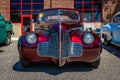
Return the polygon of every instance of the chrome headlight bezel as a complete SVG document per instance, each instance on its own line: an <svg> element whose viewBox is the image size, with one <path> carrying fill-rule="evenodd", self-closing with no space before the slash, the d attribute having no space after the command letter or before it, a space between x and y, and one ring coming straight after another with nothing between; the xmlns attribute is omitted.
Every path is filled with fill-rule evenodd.
<svg viewBox="0 0 120 80"><path fill-rule="evenodd" d="M85 33L83 36L83 42L86 44L92 44L94 41L94 36L90 33Z"/></svg>
<svg viewBox="0 0 120 80"><path fill-rule="evenodd" d="M36 43L37 39L36 35L34 33L30 33L26 35L26 39L27 43L32 44Z"/></svg>

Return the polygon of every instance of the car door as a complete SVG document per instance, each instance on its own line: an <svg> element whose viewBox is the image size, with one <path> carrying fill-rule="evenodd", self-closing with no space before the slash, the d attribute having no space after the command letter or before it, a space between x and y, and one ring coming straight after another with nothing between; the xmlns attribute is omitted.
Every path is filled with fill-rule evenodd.
<svg viewBox="0 0 120 80"><path fill-rule="evenodd" d="M113 42L120 45L120 25L118 25L114 27L113 34Z"/></svg>
<svg viewBox="0 0 120 80"><path fill-rule="evenodd" d="M118 16L114 17L113 22L114 26L113 31L113 42L120 45L120 15L116 15Z"/></svg>

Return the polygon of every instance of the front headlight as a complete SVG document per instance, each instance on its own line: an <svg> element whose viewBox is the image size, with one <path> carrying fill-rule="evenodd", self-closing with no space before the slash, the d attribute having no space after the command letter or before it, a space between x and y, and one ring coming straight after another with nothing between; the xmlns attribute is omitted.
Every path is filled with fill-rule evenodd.
<svg viewBox="0 0 120 80"><path fill-rule="evenodd" d="M90 33L85 33L83 36L83 40L85 44L89 44L93 43L94 39L93 35Z"/></svg>
<svg viewBox="0 0 120 80"><path fill-rule="evenodd" d="M30 44L34 44L37 40L37 38L35 34L34 33L30 33L26 35L26 41Z"/></svg>

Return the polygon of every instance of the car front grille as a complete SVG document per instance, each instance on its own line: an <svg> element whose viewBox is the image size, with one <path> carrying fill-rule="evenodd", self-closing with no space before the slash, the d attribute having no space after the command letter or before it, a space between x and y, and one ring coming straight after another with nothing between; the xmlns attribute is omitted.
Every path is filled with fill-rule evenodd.
<svg viewBox="0 0 120 80"><path fill-rule="evenodd" d="M59 57L59 44L58 37L58 33L52 33L50 38L49 42L43 42L38 44L38 54L41 56L50 56L58 59ZM63 33L62 42L62 50L61 48L62 52L61 50L62 54L61 52L62 58L70 57L79 56L83 55L82 54L82 45L79 43L75 42L71 42L70 38L68 33Z"/></svg>
<svg viewBox="0 0 120 80"><path fill-rule="evenodd" d="M50 42L43 42L38 44L38 52L40 56L49 56L53 57L58 58L58 51L59 53L58 48L59 50L58 45L58 33L54 33L50 35L52 36L51 37L49 41Z"/></svg>

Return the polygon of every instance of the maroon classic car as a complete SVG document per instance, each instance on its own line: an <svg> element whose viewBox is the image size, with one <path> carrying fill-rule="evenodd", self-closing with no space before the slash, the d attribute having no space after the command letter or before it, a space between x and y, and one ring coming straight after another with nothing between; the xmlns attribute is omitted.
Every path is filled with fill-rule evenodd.
<svg viewBox="0 0 120 80"><path fill-rule="evenodd" d="M98 35L91 31L84 31L84 27L82 24L82 20L78 11L73 9L59 8L52 8L54 9L49 9L41 10L38 14L36 21L35 27L35 31L33 32L28 32L23 35L19 38L18 45L18 49L20 57L20 62L23 67L28 67L34 62L53 62L61 67L62 66L66 63L71 62L75 62L77 61L90 63L93 67L97 67L99 66L102 49L102 44L100 39Z"/></svg>

